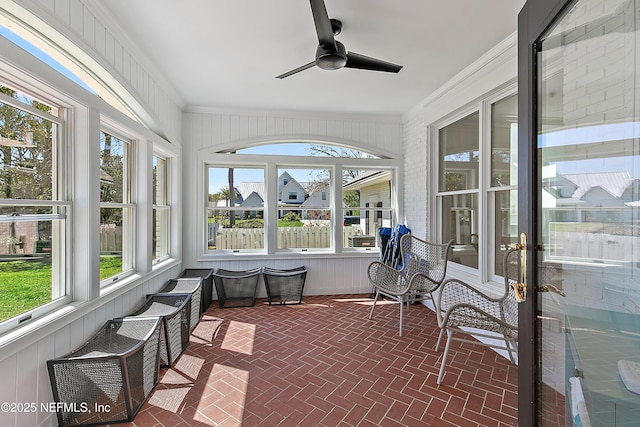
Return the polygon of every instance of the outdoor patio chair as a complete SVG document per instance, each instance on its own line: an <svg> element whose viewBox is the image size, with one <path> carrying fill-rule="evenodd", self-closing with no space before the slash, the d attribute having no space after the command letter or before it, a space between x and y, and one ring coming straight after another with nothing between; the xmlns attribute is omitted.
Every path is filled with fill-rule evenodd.
<svg viewBox="0 0 640 427"><path fill-rule="evenodd" d="M487 295L474 287L458 279L448 279L441 285L436 309L440 333L436 348L438 350L445 331L447 335L447 340L441 363L437 384L441 384L444 374L445 367L452 340L485 345L495 349L506 350L512 363L516 363L517 353L518 323L518 305L514 293L513 285L517 283L519 275L519 250L508 248L503 256L504 292L498 296ZM483 342L471 337L483 338ZM457 337L456 334L465 334Z"/></svg>
<svg viewBox="0 0 640 427"><path fill-rule="evenodd" d="M410 234L405 234L400 240L400 250L402 259L401 270L379 261L372 262L368 268L369 281L375 290L375 296L368 319L372 318L376 303L380 295L397 300L399 304L399 336L402 336L403 312L403 303L407 302L407 309L410 302L429 300L433 301L432 293L439 287L445 277L449 252L453 241L443 244L431 243L420 239Z"/></svg>

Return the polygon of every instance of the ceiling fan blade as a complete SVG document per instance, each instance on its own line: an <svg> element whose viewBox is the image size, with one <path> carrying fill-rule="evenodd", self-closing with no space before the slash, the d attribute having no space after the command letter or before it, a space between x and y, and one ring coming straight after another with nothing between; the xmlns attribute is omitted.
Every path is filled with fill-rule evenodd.
<svg viewBox="0 0 640 427"><path fill-rule="evenodd" d="M278 76L276 76L276 78L281 79L288 77L299 72L303 71L316 65L315 61L309 63L292 70L282 74Z"/></svg>
<svg viewBox="0 0 640 427"><path fill-rule="evenodd" d="M370 57L353 52L348 52L347 57L346 68L353 68L387 72L398 73L402 68L402 66Z"/></svg>
<svg viewBox="0 0 640 427"><path fill-rule="evenodd" d="M319 43L323 47L334 46L335 51L335 41L332 27L325 5L324 0L310 0L311 7Z"/></svg>

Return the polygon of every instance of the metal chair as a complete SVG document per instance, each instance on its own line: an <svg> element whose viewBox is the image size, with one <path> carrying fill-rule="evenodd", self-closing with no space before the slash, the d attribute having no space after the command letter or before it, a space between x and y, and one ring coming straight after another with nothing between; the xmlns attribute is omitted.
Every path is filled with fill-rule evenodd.
<svg viewBox="0 0 640 427"><path fill-rule="evenodd" d="M400 248L402 260L402 269L397 269L379 261L372 262L368 268L368 278L375 291L375 295L369 318L372 318L376 303L380 295L397 300L399 304L399 336L402 336L403 310L403 303L407 302L407 309L410 302L429 300L433 301L432 293L438 288L443 281L446 273L448 256L453 240L443 244L429 243L410 234L405 234L400 240Z"/></svg>
<svg viewBox="0 0 640 427"><path fill-rule="evenodd" d="M463 281L455 279L449 279L441 285L436 309L440 333L436 347L437 351L446 330L447 340L441 363L437 384L441 384L450 347L452 340L484 345L497 349L506 350L512 363L516 363L518 330L518 305L514 293L513 285L518 282L519 260L519 250L509 248L503 255L503 270L505 287L502 296L489 296ZM470 336L488 338L485 343ZM504 340L504 346L499 342L495 339ZM462 337L454 336L457 334L466 334Z"/></svg>

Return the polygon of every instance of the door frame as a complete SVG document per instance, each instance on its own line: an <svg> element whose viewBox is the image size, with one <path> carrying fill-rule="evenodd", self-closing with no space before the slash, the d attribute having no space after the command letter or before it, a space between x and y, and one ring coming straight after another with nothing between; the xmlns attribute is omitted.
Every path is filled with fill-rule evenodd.
<svg viewBox="0 0 640 427"><path fill-rule="evenodd" d="M537 185L540 180L537 150L537 90L536 81L538 69L535 47L540 38L566 8L577 0L527 0L518 16L518 188L518 221L520 233L526 233L528 242L526 249L528 262L526 266L527 300L519 305L518 364L518 425L522 427L538 425L537 413L538 374L541 368L540 349L536 338L538 334L538 324L536 320L538 301L538 294L535 288L538 257L539 225L537 216L539 205L537 194Z"/></svg>

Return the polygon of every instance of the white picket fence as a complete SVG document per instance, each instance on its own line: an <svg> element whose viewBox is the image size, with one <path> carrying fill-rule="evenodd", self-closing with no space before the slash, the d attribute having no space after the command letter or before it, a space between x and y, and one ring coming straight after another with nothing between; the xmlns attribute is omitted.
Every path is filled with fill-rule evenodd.
<svg viewBox="0 0 640 427"><path fill-rule="evenodd" d="M100 227L100 252L117 252L122 251L122 226L114 224L102 224Z"/></svg>
<svg viewBox="0 0 640 427"><path fill-rule="evenodd" d="M328 226L305 226L301 227L278 227L277 231L278 245L278 249L301 248L329 248L331 239L331 228ZM210 239L210 245L215 245L216 249L224 250L245 249L264 249L264 228L243 229L241 228L217 228L213 224L209 224L209 234L210 238L215 236L215 240ZM362 235L362 229L358 226L346 226L343 232L343 247L348 247L348 236L357 235Z"/></svg>

